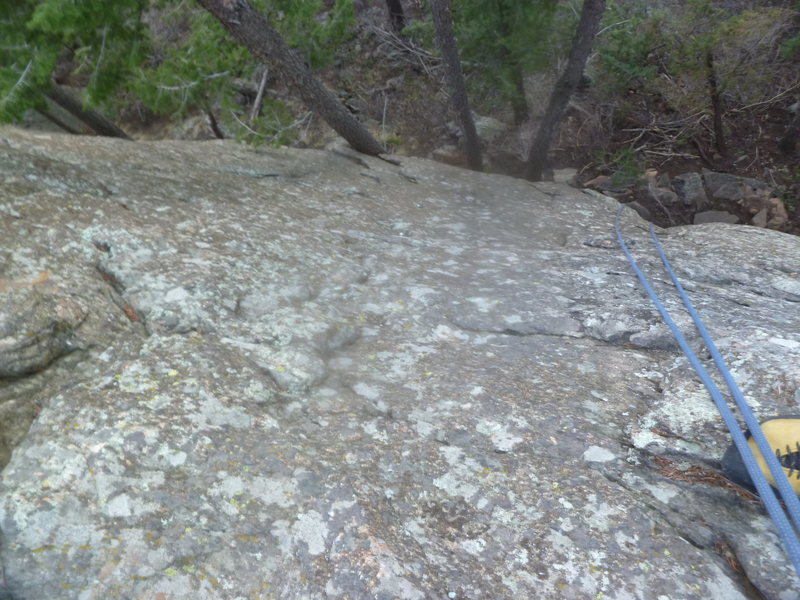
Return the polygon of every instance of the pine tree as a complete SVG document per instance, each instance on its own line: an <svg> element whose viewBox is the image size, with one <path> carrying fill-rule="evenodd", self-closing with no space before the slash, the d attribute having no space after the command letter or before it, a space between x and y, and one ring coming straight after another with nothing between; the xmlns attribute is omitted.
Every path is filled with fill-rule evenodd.
<svg viewBox="0 0 800 600"><path fill-rule="evenodd" d="M467 160L467 165L470 169L481 170L482 162L480 143L470 108L465 84L454 33L450 0L430 0L437 42L441 51L445 72L445 76L449 90L451 103L461 122L465 138L465 148Z"/></svg>
<svg viewBox="0 0 800 600"><path fill-rule="evenodd" d="M559 49L555 39L558 32L554 24L558 2L554 0L462 0L457 3L454 16L457 36L463 62L468 65L471 75L477 75L482 86L494 92L511 105L515 123L519 125L528 119L529 110L524 87L524 79L527 74L542 71L557 58Z"/></svg>
<svg viewBox="0 0 800 600"><path fill-rule="evenodd" d="M0 0L0 36L3 46L0 56L0 122L19 120L27 108L44 108L44 94L51 89L53 72L59 60L65 52L71 54L71 58L86 73L85 104L96 104L109 97L120 84L131 76L132 71L143 59L147 43L146 32L141 20L141 15L147 4L147 0L83 0L76 2L65 0Z"/></svg>
<svg viewBox="0 0 800 600"><path fill-rule="evenodd" d="M102 123L101 114L89 110L118 100L123 94L156 113L178 116L200 109L225 130L253 131L252 140L286 140L287 125L294 120L284 105L275 99L266 98L267 115L245 126L236 114L243 114L241 84L261 72L257 59L228 36L218 22L201 7L179 0L0 0L0 121L19 121L26 110L33 108L54 118L47 108L46 97L64 106L105 136L115 131L109 122ZM352 0L333 0L321 19L322 2L318 0L253 0L303 61L313 67L329 61L335 49L350 33L355 20ZM53 84L62 80L82 87L81 107ZM157 22L160 31L169 30L168 42L152 38L144 17Z"/></svg>
<svg viewBox="0 0 800 600"><path fill-rule="evenodd" d="M552 137L563 120L567 104L582 78L586 62L591 52L593 41L598 29L606 4L606 0L584 0L580 19L565 70L559 78L552 93L544 116L529 151L526 176L533 181L541 180L544 169L547 163L547 157Z"/></svg>
<svg viewBox="0 0 800 600"><path fill-rule="evenodd" d="M227 32L258 59L271 66L285 81L289 83L308 108L316 112L356 150L365 154L376 155L385 151L369 133L333 96L319 81L296 53L292 52L281 36L247 0L198 0L199 4L215 17Z"/></svg>

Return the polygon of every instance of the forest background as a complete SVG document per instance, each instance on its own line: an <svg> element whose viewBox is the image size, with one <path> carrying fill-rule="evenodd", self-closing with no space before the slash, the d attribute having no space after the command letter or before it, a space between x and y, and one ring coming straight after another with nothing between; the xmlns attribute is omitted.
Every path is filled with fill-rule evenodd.
<svg viewBox="0 0 800 600"><path fill-rule="evenodd" d="M634 185L647 171L672 175L705 169L755 177L772 185L800 224L800 1L622 0L607 3L582 77L551 140L545 176L562 167L575 167L579 183L603 174L621 188ZM65 130L152 139L236 138L253 144L323 147L337 136L278 67L258 58L232 38L206 5L233 6L238 2L196 2L188 0L0 0L0 121L36 122L35 114ZM467 164L465 129L455 109L431 9L451 2L414 0L251 0L250 4L291 48L292 59L328 89L341 107L361 123L387 153L425 156L455 164ZM452 0L452 19L460 66L486 170L525 177L527 153L570 55L584 3L576 0ZM75 123L62 114L73 101L72 113L85 115Z"/></svg>

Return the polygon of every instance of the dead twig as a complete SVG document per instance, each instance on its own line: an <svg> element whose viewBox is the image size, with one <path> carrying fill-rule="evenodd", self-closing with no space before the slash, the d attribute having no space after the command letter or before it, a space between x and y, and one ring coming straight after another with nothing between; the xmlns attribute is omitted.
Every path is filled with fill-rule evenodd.
<svg viewBox="0 0 800 600"><path fill-rule="evenodd" d="M414 66L418 66L422 68L428 76L435 77L434 73L441 64L441 58L421 48L408 38L400 36L392 32L379 27L373 26L370 30L384 43L399 51L398 56L404 61Z"/></svg>
<svg viewBox="0 0 800 600"><path fill-rule="evenodd" d="M264 95L269 75L269 69L264 65L262 76L254 102L251 111L249 119L251 123L261 114L261 109Z"/></svg>
<svg viewBox="0 0 800 600"><path fill-rule="evenodd" d="M650 150L646 149L643 151L645 155L646 154L657 156L661 156L669 158L679 158L696 159L700 158L699 156L687 153L675 152L660 152L656 150Z"/></svg>
<svg viewBox="0 0 800 600"><path fill-rule="evenodd" d="M770 105L775 103L782 97L792 91L800 87L800 80L769 99L743 106L744 107L734 108L726 111L725 115L741 112L757 107L765 105Z"/></svg>

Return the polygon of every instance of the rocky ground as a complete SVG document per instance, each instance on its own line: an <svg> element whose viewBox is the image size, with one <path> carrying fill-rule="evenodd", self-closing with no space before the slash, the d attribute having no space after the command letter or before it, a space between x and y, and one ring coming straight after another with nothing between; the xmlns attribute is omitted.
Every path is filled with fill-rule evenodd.
<svg viewBox="0 0 800 600"><path fill-rule="evenodd" d="M5 468L0 479L0 599L9 600L65 599L408 598L798 599L800 586L769 521L755 499L723 478L718 463L730 440L711 402L643 292L615 243L612 224L618 202L593 191L473 172L418 158L400 158L400 165L334 150L252 149L229 142L139 142L5 130L0 131L0 384ZM795 411L798 399L800 240L765 228L711 223L660 231L664 245L748 399L761 417ZM623 235L695 346L698 342L664 278L641 217L625 210Z"/></svg>

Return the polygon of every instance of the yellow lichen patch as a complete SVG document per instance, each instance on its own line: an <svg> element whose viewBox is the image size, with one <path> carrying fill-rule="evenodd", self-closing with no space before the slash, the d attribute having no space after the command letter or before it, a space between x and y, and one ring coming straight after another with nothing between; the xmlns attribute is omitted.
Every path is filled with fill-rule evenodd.
<svg viewBox="0 0 800 600"><path fill-rule="evenodd" d="M239 511L245 508L249 502L253 502L250 500L240 501L235 497L229 499L229 504ZM240 496L243 492L237 492L236 496Z"/></svg>
<svg viewBox="0 0 800 600"><path fill-rule="evenodd" d="M157 547L161 545L164 541L163 537L156 537L153 532L147 532L145 535L145 539L153 545Z"/></svg>

